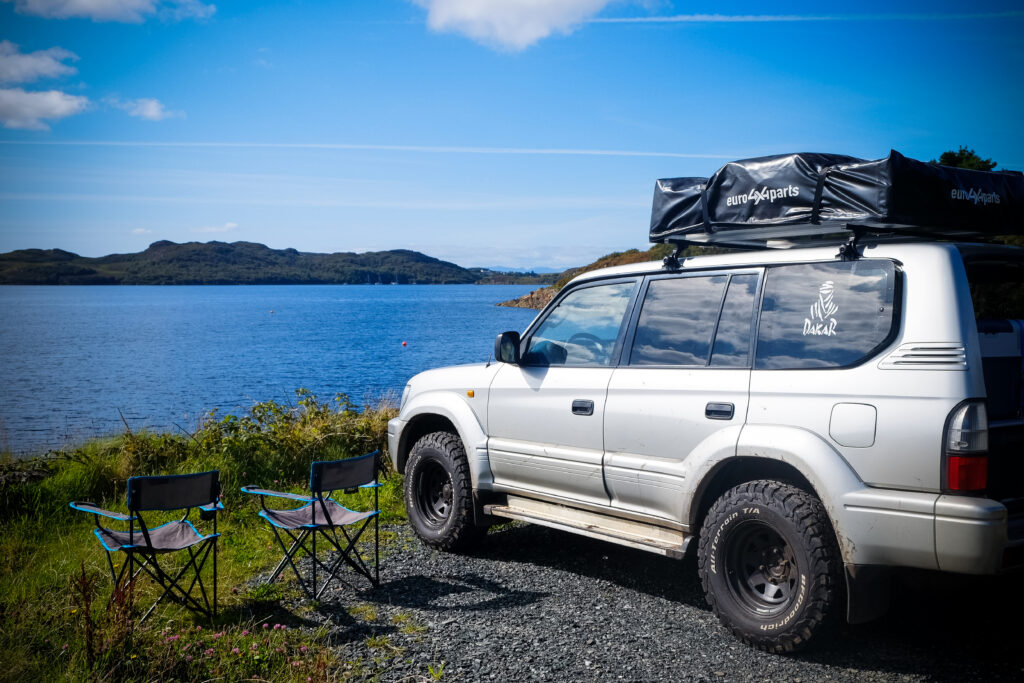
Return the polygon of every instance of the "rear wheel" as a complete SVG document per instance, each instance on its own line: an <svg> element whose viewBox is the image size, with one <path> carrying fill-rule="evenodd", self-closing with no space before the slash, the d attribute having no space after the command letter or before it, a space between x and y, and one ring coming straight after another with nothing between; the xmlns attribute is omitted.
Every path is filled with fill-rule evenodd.
<svg viewBox="0 0 1024 683"><path fill-rule="evenodd" d="M414 444L407 463L404 486L404 497L410 524L419 538L429 546L448 551L464 550L481 535L482 530L475 527L473 521L472 486L468 463L463 445L457 435L443 431L426 434Z"/></svg>
<svg viewBox="0 0 1024 683"><path fill-rule="evenodd" d="M780 653L800 650L831 616L838 601L840 558L826 511L820 501L812 495L793 486L774 481L753 481L733 488L718 499L708 513L701 532L698 558L701 578L707 599L721 622L742 640L763 650Z"/></svg>

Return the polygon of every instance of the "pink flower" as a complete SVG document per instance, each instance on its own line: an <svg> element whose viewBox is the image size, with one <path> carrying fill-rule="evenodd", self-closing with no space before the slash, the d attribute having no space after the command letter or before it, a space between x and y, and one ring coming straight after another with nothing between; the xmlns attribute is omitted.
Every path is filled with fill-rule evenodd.
<svg viewBox="0 0 1024 683"><path fill-rule="evenodd" d="M265 622L265 623L262 624L262 628L267 629L269 626L269 624Z"/></svg>
<svg viewBox="0 0 1024 683"><path fill-rule="evenodd" d="M232 654L240 654L240 652L239 648L235 647L236 648L232 648L231 653Z"/></svg>
<svg viewBox="0 0 1024 683"><path fill-rule="evenodd" d="M282 625L279 623L275 623L274 627L274 630L278 630L282 628Z"/></svg>
<svg viewBox="0 0 1024 683"><path fill-rule="evenodd" d="M303 653L307 652L307 646L303 645L300 647L300 651Z"/></svg>
<svg viewBox="0 0 1024 683"><path fill-rule="evenodd" d="M205 655L210 656L214 654L215 650L213 648L209 648L203 652Z"/></svg>
<svg viewBox="0 0 1024 683"><path fill-rule="evenodd" d="M192 655L188 655L185 657L185 661L187 662L191 662L193 659Z"/></svg>
<svg viewBox="0 0 1024 683"><path fill-rule="evenodd" d="M301 666L301 663L298 661L293 661L292 663L293 667L297 668Z"/></svg>
<svg viewBox="0 0 1024 683"><path fill-rule="evenodd" d="M247 630L243 630L241 634L242 637L249 635L249 631Z"/></svg>
<svg viewBox="0 0 1024 683"><path fill-rule="evenodd" d="M258 644L254 642L253 644L252 642L250 649L254 651L256 651L258 648Z"/></svg>

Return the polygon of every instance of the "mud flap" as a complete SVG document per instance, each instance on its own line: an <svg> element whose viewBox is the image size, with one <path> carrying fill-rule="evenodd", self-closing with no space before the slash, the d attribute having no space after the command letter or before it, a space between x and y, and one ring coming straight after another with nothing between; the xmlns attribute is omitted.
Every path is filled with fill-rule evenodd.
<svg viewBox="0 0 1024 683"><path fill-rule="evenodd" d="M891 585L891 568L871 565L858 565L846 564L845 569L847 596L847 623L858 624L869 622L883 615L889 608Z"/></svg>

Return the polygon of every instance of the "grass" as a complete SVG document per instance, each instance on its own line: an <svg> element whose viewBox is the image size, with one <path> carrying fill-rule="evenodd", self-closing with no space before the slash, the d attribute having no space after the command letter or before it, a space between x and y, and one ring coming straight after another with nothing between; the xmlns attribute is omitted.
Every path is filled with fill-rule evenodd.
<svg viewBox="0 0 1024 683"><path fill-rule="evenodd" d="M299 594L293 582L254 586L254 579L281 558L270 532L258 515L258 498L240 493L239 487L248 483L300 492L307 484L311 461L349 457L386 447L386 422L397 411L388 402L358 410L343 395L327 403L300 389L296 407L260 402L243 416L209 414L194 435L178 435L126 432L30 461L0 460L0 516L4 531L0 538L0 680L343 680L364 675L366 668L335 660L325 631L305 628L303 614L283 608L282 598ZM214 624L174 605L162 604L146 622L138 623L139 606L147 606L156 595L152 582L140 581L133 589L112 594L105 556L92 534L93 517L68 509L70 500L90 500L112 510L124 511L126 479L139 474L172 474L220 469L225 509L218 518L220 615ZM391 473L379 491L383 522L404 520L400 477ZM354 509L372 504L372 492L364 491L343 501Z"/></svg>

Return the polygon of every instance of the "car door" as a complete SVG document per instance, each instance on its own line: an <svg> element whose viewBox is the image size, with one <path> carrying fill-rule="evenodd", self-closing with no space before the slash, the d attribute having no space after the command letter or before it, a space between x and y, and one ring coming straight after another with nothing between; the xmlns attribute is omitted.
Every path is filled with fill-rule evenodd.
<svg viewBox="0 0 1024 683"><path fill-rule="evenodd" d="M605 419L605 482L613 507L680 521L688 470L687 457L697 449L734 454L748 404L753 321L761 272L750 271L668 276L649 279L635 315L636 322L620 366L613 371L608 390Z"/></svg>
<svg viewBox="0 0 1024 683"><path fill-rule="evenodd" d="M523 337L520 364L503 364L491 383L488 402L489 459L495 486L499 489L538 492L569 499L607 505L609 501L603 478L603 423L608 383L620 355L627 322L640 278L628 278L580 285L565 293Z"/></svg>

